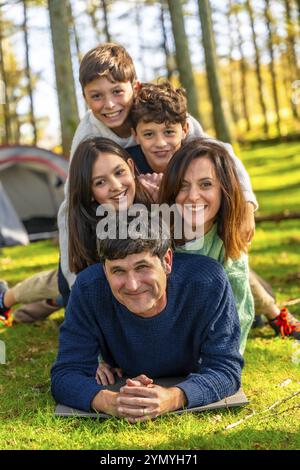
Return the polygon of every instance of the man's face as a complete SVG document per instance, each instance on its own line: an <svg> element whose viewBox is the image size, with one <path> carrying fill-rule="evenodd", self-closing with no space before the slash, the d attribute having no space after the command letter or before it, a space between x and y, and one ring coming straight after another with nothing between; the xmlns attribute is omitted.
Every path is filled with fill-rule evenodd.
<svg viewBox="0 0 300 470"><path fill-rule="evenodd" d="M187 123L183 126L179 123L168 124L151 122L147 123L141 120L137 125L136 129L133 134L137 142L141 147L149 166L157 173L164 173L168 163L175 153L181 146L183 141L186 136L188 129Z"/></svg>
<svg viewBox="0 0 300 470"><path fill-rule="evenodd" d="M112 260L106 260L104 267L107 279L113 294L117 300L133 313L142 317L151 317L158 314L165 308L167 301L166 291L167 281L167 274L171 273L172 263L172 252L169 248L163 259L163 264L157 256L152 256L150 252L145 252L129 255L124 259Z"/></svg>
<svg viewBox="0 0 300 470"><path fill-rule="evenodd" d="M87 105L97 119L117 133L124 124L128 116L133 100L133 86L130 81L124 82L111 82L105 77L100 77L95 79L84 87L84 94Z"/></svg>

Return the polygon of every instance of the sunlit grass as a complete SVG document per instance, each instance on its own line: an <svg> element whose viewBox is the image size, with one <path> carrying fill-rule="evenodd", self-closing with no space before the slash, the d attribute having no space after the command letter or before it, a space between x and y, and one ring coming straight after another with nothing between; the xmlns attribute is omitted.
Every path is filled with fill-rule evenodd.
<svg viewBox="0 0 300 470"><path fill-rule="evenodd" d="M285 210L294 211L300 211L300 143L284 143L274 146L270 146L242 152L242 159L250 174L255 192L259 202L259 213L277 213Z"/></svg>

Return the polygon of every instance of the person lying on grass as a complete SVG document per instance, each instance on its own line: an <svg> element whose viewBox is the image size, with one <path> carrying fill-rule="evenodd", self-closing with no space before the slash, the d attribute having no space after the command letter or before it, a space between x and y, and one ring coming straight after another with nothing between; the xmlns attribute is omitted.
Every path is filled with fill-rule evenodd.
<svg viewBox="0 0 300 470"><path fill-rule="evenodd" d="M58 355L51 372L51 388L54 399L61 404L88 411L93 410L124 418L132 423L148 420L171 411L209 404L237 392L240 386L243 360L239 352L239 323L232 291L223 268L211 258L180 253L173 255L170 239L165 237L160 226L155 239L151 233L151 221L147 224L140 223L141 238L137 238L135 232L131 239L130 227L133 218L128 217L124 238L124 225L117 225L116 239L97 240L100 263L89 267L79 274L72 289L66 312L65 320L60 331ZM111 367L120 368L129 379L119 392L112 391L97 383L95 377L99 354ZM161 387L154 382L157 377L186 377L174 387Z"/></svg>

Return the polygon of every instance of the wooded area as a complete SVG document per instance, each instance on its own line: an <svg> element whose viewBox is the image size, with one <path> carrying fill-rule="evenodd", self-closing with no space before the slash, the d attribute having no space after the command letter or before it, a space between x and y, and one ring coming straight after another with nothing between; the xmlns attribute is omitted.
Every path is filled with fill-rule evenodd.
<svg viewBox="0 0 300 470"><path fill-rule="evenodd" d="M3 202L0 212L0 239L18 238L28 246L11 246L6 241L0 250L0 389L0 450L92 450L98 465L104 453L118 454L122 460L138 451L137 463L145 452L163 462L178 455L178 462L198 451L203 463L204 450L300 450L300 397L299 378L300 352L299 328L300 314L299 284L300 248L300 0L0 0L0 187ZM263 285L276 296L275 303L264 296L256 314L262 314L248 337L241 385L249 402L246 407L217 409L199 413L173 413L133 424L116 416L108 420L54 416L55 405L51 392L50 371L57 357L60 327L66 317L57 292L44 294L41 302L15 305L11 316L4 298L6 284L13 288L33 275L37 285L45 269L48 288L49 272L56 288L57 270L62 251L53 236L57 236L57 211L63 199L69 164L58 153L68 159L75 129L87 110L78 78L80 61L86 52L98 44L111 41L124 45L134 61L138 79L143 82L167 80L186 89L189 112L198 119L207 134L231 143L248 172L259 206L255 214L255 235L248 245L251 270L258 274ZM237 186L226 194L226 205L223 209L224 181L210 164L212 178L202 178L202 173L190 180L200 185L206 209L221 203L220 213L228 214L228 226L233 219L232 201L240 199ZM246 258L244 252L240 259L226 260L233 284L246 294L236 306L246 309L249 320L252 311L247 284ZM109 175L120 172L113 152L112 166L105 163L94 176L95 162L103 161L101 151L93 156L92 182L108 179L106 194L121 202L128 190L114 188ZM152 362L153 336L156 332L150 318L140 318L149 328L150 347L145 350ZM224 254L220 238L216 237L208 253L215 251ZM86 200L93 210L100 203L88 189ZM274 337L275 314L281 317L280 336ZM185 297L175 292L176 281L167 292L168 301L173 291L181 304ZM82 205L78 208L86 219L92 220L92 213ZM79 299L78 309L85 303L77 288L71 299ZM114 120L120 108L102 112ZM206 352L212 364L213 334ZM220 387L217 379L208 385L219 393ZM87 166L84 161L82 173L88 187ZM82 324L101 325L83 316ZM251 204L247 204L246 220L250 222ZM79 204L84 192L76 184ZM130 336L126 334L128 350L133 351ZM201 301L195 297L194 303L201 313ZM178 330L177 312L172 325ZM25 315L18 324L18 310ZM109 86L113 94L120 87ZM32 293L25 282L25 293ZM160 126L165 135L170 130ZM132 187L140 190L132 179ZM187 319L192 318L187 308ZM85 284L79 279L77 286Z"/></svg>
<svg viewBox="0 0 300 470"><path fill-rule="evenodd" d="M53 118L47 111L49 96L42 96L38 89L41 84L48 81L51 74L56 77L52 89L59 113L61 135L52 135L48 146L60 146L64 155L68 156L72 137L79 120L79 109L85 110L78 83L78 65L83 54L100 42L113 41L123 44L129 51L137 65L141 80L154 81L163 77L180 84L186 89L190 113L200 121L206 131L225 141L254 141L272 139L294 139L300 132L300 61L299 57L300 19L300 0L129 0L125 1L113 0L0 0L0 78L3 82L0 112L0 143L44 144L45 140L45 128ZM43 58L46 46L50 43L52 63L46 63ZM41 17L47 18L48 25L37 26ZM36 43L37 29L44 42ZM38 67L34 58L39 53Z"/></svg>

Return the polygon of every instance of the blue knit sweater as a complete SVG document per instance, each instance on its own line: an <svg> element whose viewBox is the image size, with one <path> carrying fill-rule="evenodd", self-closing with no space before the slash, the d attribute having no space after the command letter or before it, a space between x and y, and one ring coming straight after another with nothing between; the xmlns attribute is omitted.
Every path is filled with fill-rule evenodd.
<svg viewBox="0 0 300 470"><path fill-rule="evenodd" d="M236 392L240 386L241 370L243 361L239 351L239 323L232 291L223 268L215 261L207 257L179 253L174 255L173 269L167 284L167 305L163 311L151 318L143 318L134 314L116 300L112 293L100 264L91 266L78 275L72 290L64 322L61 328L57 360L51 371L53 396L57 402L84 410L89 410L93 397L104 387L97 384L95 377L99 352L105 361L111 365L120 367L125 375L133 377L143 373L154 379L160 377L183 376L187 378L177 385L186 393L188 407L200 406L217 401Z"/></svg>

